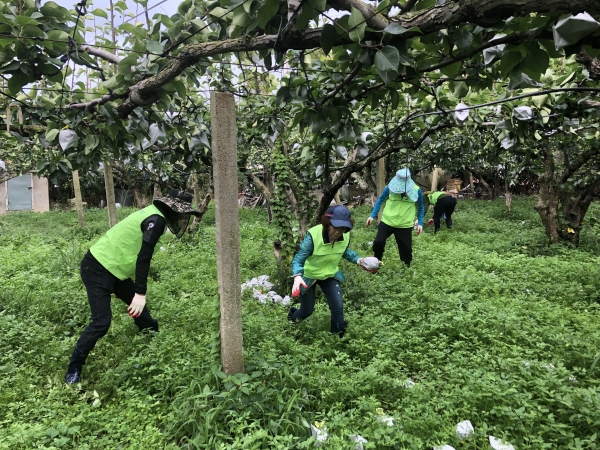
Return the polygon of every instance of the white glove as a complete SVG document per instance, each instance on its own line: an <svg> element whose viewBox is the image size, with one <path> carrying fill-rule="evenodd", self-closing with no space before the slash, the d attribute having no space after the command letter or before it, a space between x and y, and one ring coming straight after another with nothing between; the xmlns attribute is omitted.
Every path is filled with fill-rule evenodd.
<svg viewBox="0 0 600 450"><path fill-rule="evenodd" d="M366 220L366 225L367 227L370 226L374 219L372 217L368 217L367 222Z"/></svg>
<svg viewBox="0 0 600 450"><path fill-rule="evenodd" d="M293 297L297 297L300 293L300 287L303 286L306 290L307 286L304 282L302 276L298 275L294 277L294 282L292 290L292 295Z"/></svg>
<svg viewBox="0 0 600 450"><path fill-rule="evenodd" d="M146 296L141 294L136 293L131 303L128 308L128 313L131 317L136 318L140 316L145 306L146 302Z"/></svg>

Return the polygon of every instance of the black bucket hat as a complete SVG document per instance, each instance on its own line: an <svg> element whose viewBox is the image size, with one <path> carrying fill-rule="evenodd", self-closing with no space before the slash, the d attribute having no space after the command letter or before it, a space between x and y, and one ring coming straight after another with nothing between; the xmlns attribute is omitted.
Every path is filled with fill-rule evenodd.
<svg viewBox="0 0 600 450"><path fill-rule="evenodd" d="M192 195L184 191L173 189L166 196L153 199L153 205L160 209L163 205L180 214L190 214L200 218L201 213L191 207L192 199L193 199Z"/></svg>

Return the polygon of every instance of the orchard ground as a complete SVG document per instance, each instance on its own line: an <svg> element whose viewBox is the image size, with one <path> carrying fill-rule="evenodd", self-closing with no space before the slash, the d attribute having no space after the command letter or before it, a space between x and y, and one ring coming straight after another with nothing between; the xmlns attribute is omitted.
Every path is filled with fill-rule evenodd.
<svg viewBox="0 0 600 450"><path fill-rule="evenodd" d="M417 449L446 444L462 449L487 449L489 434L507 440L517 449L600 449L599 273L600 227L584 224L581 247L548 246L531 198L516 198L507 217L503 201L460 201L457 206L453 230L434 235L431 227L414 240L414 260L409 270L400 266L394 239L388 241L383 267L376 276L342 261L348 281L343 287L348 330L343 340L329 333L329 310L320 296L314 316L294 327L286 321L286 308L279 304L260 304L247 290L243 295L243 318L246 373L228 377L220 371L214 209L205 215L197 233L179 241L166 235L152 264L147 303L160 322L161 332L154 336L140 335L119 300L113 301L113 324L91 354L80 386L66 387L62 378L75 341L88 322L89 308L77 268L84 253L107 228L106 210L86 210L87 229L79 228L76 213L53 211L45 214L15 213L0 217L0 449L59 448L63 449L256 448L314 448L310 425L316 423L329 434L321 448L355 448L349 437L358 434L369 441L363 448ZM241 211L241 281L277 272L272 250L275 231L268 225L265 211L245 209ZM362 206L353 212L356 223L350 246L362 256L369 256L376 229L363 226L371 209ZM470 419L476 432L462 441L455 434L456 423ZM587 217L600 215L600 205L593 205ZM385 416L394 418L392 427L380 419ZM135 210L119 210L120 219Z"/></svg>

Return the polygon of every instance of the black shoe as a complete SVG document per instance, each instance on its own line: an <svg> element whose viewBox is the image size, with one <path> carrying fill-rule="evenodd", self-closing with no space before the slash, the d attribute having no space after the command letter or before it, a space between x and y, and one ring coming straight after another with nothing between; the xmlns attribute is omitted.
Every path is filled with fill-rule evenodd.
<svg viewBox="0 0 600 450"><path fill-rule="evenodd" d="M69 384L70 385L81 382L80 377L81 369L69 369L65 375L65 383Z"/></svg>
<svg viewBox="0 0 600 450"><path fill-rule="evenodd" d="M147 324L141 325L143 324L137 324L138 328L139 328L140 332L147 334L151 331L157 332L158 334L159 329L158 325L158 321L157 319L153 319L150 323L151 324Z"/></svg>
<svg viewBox="0 0 600 450"><path fill-rule="evenodd" d="M296 321L293 317L293 315L297 310L297 308L291 307L290 308L288 312L288 317L287 315L288 321L290 321L292 323L296 323Z"/></svg>
<svg viewBox="0 0 600 450"><path fill-rule="evenodd" d="M331 333L336 334L341 338L344 336L348 322L345 321L340 323L332 322L331 325Z"/></svg>

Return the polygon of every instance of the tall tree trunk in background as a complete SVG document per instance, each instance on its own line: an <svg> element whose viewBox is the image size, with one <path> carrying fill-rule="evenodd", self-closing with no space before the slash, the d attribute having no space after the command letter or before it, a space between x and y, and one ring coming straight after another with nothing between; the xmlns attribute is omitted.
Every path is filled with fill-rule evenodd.
<svg viewBox="0 0 600 450"><path fill-rule="evenodd" d="M474 184L474 180L473 175L471 171L468 172L469 176L469 181L470 188L469 190L471 199L474 195L475 191Z"/></svg>
<svg viewBox="0 0 600 450"><path fill-rule="evenodd" d="M506 210L507 214L510 214L511 210L512 197L512 193L510 191L509 172L509 167L507 162L505 165L505 202Z"/></svg>
<svg viewBox="0 0 600 450"><path fill-rule="evenodd" d="M539 178L540 187L538 203L533 207L539 214L547 236L551 243L559 243L559 235L557 225L557 212L559 201L559 194L554 180L555 170L553 157L546 145L543 150L544 173Z"/></svg>
<svg viewBox="0 0 600 450"><path fill-rule="evenodd" d="M199 204L198 199L195 199L198 210L201 214L200 216L194 217L193 226L197 226L201 221L203 216L206 212L211 201L214 197L214 187L212 179L212 173L209 173L208 178L207 188L207 192L203 200ZM200 198L199 191L199 187L197 187L198 191L198 198Z"/></svg>
<svg viewBox="0 0 600 450"><path fill-rule="evenodd" d="M430 190L433 192L437 190L438 182L438 170L436 166L434 166L433 169L432 176L432 180Z"/></svg>
<svg viewBox="0 0 600 450"><path fill-rule="evenodd" d="M578 188L574 196L561 196L562 216L562 222L566 225L559 228L559 234L562 240L568 241L575 246L578 246L580 242L580 234L582 227L582 223L592 202L600 196L600 180L596 180L595 182L582 188Z"/></svg>
<svg viewBox="0 0 600 450"><path fill-rule="evenodd" d="M196 173L192 173L189 178L188 181L188 189L192 190L194 202L197 208L201 203L201 199L200 192L198 184L198 178Z"/></svg>
<svg viewBox="0 0 600 450"><path fill-rule="evenodd" d="M112 167L109 161L108 161L103 164L104 166L103 170L104 174L105 184L105 189L107 205L109 224L110 229L115 225L116 225L118 221L115 202L114 181Z"/></svg>
<svg viewBox="0 0 600 450"><path fill-rule="evenodd" d="M159 198L163 196L162 193L162 191L159 184L158 183L154 183L153 188L153 198Z"/></svg>
<svg viewBox="0 0 600 450"><path fill-rule="evenodd" d="M489 195L493 195L492 189L489 184L485 181L482 175L479 171L473 169L469 169L475 177L477 177L480 183L485 187L489 194Z"/></svg>
<svg viewBox="0 0 600 450"><path fill-rule="evenodd" d="M377 187L372 174L372 168L370 164L365 167L364 172L364 179L368 185L368 189L371 194L371 201L372 205L374 205L376 201L377 197Z"/></svg>
<svg viewBox="0 0 600 450"><path fill-rule="evenodd" d="M83 205L81 193L80 182L77 169L72 172L73 179L73 183L75 198L75 202L78 215L79 222L81 227L85 227L86 226L83 208Z"/></svg>
<svg viewBox="0 0 600 450"><path fill-rule="evenodd" d="M494 200L498 198L499 198L500 192L500 184L499 171L497 168L494 173L494 181L493 198Z"/></svg>
<svg viewBox="0 0 600 450"><path fill-rule="evenodd" d="M134 197L136 205L140 209L145 207L148 206L148 202L146 197L143 193L139 187L135 186L133 189Z"/></svg>

